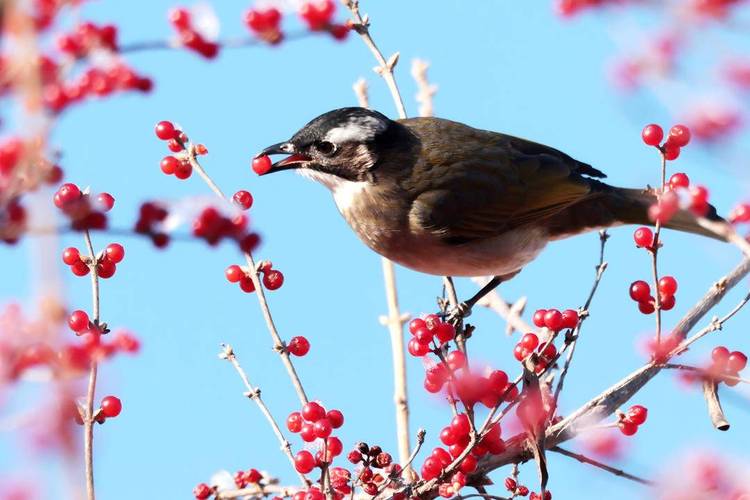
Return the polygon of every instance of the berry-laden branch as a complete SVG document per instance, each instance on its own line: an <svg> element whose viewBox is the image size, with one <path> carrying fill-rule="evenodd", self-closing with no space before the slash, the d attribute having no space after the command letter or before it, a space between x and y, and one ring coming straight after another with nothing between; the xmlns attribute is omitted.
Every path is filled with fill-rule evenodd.
<svg viewBox="0 0 750 500"><path fill-rule="evenodd" d="M258 273L258 268L249 249L242 251L248 266L246 273L251 280L257 295L260 308L268 329L274 342L274 348L278 353L287 371L301 404L306 404L308 400L300 379L292 362L289 353L276 328ZM213 192L227 205L232 205L219 187L207 173L197 159L198 147L191 144L181 144L185 153L185 159L189 164L202 178ZM163 126L170 129L175 130L170 122L168 127L165 122L161 122L157 127ZM170 134L163 133L160 136L157 132L157 136L166 137Z"/></svg>
<svg viewBox="0 0 750 500"><path fill-rule="evenodd" d="M287 456L292 466L296 471L294 455L293 457L290 443L285 437L279 426L262 399L260 389L252 385L246 373L239 363L231 346L227 344L222 344L222 350L219 357L230 362L238 373L247 390L244 395L253 400L257 405L270 425L280 444L282 452ZM311 483L303 473L297 472L304 487L309 487Z"/></svg>

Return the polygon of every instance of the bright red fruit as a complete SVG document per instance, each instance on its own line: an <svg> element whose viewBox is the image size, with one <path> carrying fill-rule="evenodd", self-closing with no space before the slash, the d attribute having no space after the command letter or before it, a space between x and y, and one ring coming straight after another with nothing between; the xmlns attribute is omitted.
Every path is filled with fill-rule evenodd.
<svg viewBox="0 0 750 500"><path fill-rule="evenodd" d="M79 334L89 328L89 316L85 311L77 310L72 312L68 319L68 324L71 330Z"/></svg>
<svg viewBox="0 0 750 500"><path fill-rule="evenodd" d="M450 426L452 430L453 430L457 437L461 437L469 435L470 430L470 424L469 417L464 412L455 416L452 420Z"/></svg>
<svg viewBox="0 0 750 500"><path fill-rule="evenodd" d="M726 347L722 346L718 346L712 350L711 356L713 361L718 364L725 364L730 354L730 351Z"/></svg>
<svg viewBox="0 0 750 500"><path fill-rule="evenodd" d="M687 145L690 141L691 135L690 131L688 127L684 125L675 125L670 129L669 133L668 142L673 144L679 147L683 147Z"/></svg>
<svg viewBox="0 0 750 500"><path fill-rule="evenodd" d="M314 431L317 437L322 438L327 438L332 432L332 427L328 419L324 417L318 420L314 424Z"/></svg>
<svg viewBox="0 0 750 500"><path fill-rule="evenodd" d="M264 274L263 279L263 285L269 290L275 290L279 288L283 285L284 280L284 276L280 271L276 270L270 270Z"/></svg>
<svg viewBox="0 0 750 500"><path fill-rule="evenodd" d="M322 418L324 418L326 413L324 408L319 404L313 401L314 402L309 402L303 406L301 414L306 421L310 422L314 422Z"/></svg>
<svg viewBox="0 0 750 500"><path fill-rule="evenodd" d="M338 429L343 425L344 421L344 416L342 412L336 409L332 409L327 412L326 417L329 421L334 429Z"/></svg>
<svg viewBox="0 0 750 500"><path fill-rule="evenodd" d="M112 396L107 396L102 399L101 403L101 407L102 413L106 418L111 418L115 417L119 415L122 409L122 404L119 398Z"/></svg>
<svg viewBox="0 0 750 500"><path fill-rule="evenodd" d="M208 485L204 483L200 483L193 489L193 493L194 497L198 500L203 500L207 499L212 495L213 491Z"/></svg>
<svg viewBox="0 0 750 500"><path fill-rule="evenodd" d="M303 419L302 415L298 412L291 412L287 418L286 423L287 428L290 432L297 433L301 431L303 423Z"/></svg>
<svg viewBox="0 0 750 500"><path fill-rule="evenodd" d="M419 357L423 356L430 352L430 348L428 345L422 344L415 338L409 340L407 347L409 352L412 356Z"/></svg>
<svg viewBox="0 0 750 500"><path fill-rule="evenodd" d="M114 197L108 193L100 193L96 198L95 202L96 206L104 212L108 212L113 208L115 201Z"/></svg>
<svg viewBox="0 0 750 500"><path fill-rule="evenodd" d="M459 351L452 351L447 355L446 360L451 370L457 370L464 367L466 364L466 357L463 352Z"/></svg>
<svg viewBox="0 0 750 500"><path fill-rule="evenodd" d="M670 177L669 181L669 185L671 189L675 190L681 188L688 188L690 183L688 176L684 173L675 173Z"/></svg>
<svg viewBox="0 0 750 500"><path fill-rule="evenodd" d="M558 310L554 309L549 309L544 316L544 325L551 330L558 331L562 328L563 322L562 314Z"/></svg>
<svg viewBox="0 0 750 500"><path fill-rule="evenodd" d="M78 186L72 183L66 183L61 186L57 191L54 198L55 204L58 208L62 208L70 203L75 201L81 198L82 194Z"/></svg>
<svg viewBox="0 0 750 500"><path fill-rule="evenodd" d="M630 287L630 297L634 300L640 303L646 302L650 299L651 295L650 286L645 281L639 280L632 283Z"/></svg>
<svg viewBox="0 0 750 500"><path fill-rule="evenodd" d="M268 173L271 169L272 164L271 160L267 155L263 155L252 160L252 168L256 174L261 175Z"/></svg>
<svg viewBox="0 0 750 500"><path fill-rule="evenodd" d="M239 265L231 265L226 268L225 273L226 279L231 283L236 283L240 281L246 275ZM249 281L252 283L252 280Z"/></svg>
<svg viewBox="0 0 750 500"><path fill-rule="evenodd" d="M543 309L539 309L534 313L533 317L533 321L534 325L540 328L544 327L545 325L544 318L547 312L547 310Z"/></svg>
<svg viewBox="0 0 750 500"><path fill-rule="evenodd" d="M62 258L63 262L68 265L73 265L81 261L79 249L72 247L68 247L63 251Z"/></svg>
<svg viewBox="0 0 750 500"><path fill-rule="evenodd" d="M294 336L290 341L287 347L290 354L297 356L305 356L309 352L310 348L310 344L308 340L303 336Z"/></svg>
<svg viewBox="0 0 750 500"><path fill-rule="evenodd" d="M562 312L562 328L570 328L570 329L574 328L578 325L579 317L577 310L567 309Z"/></svg>
<svg viewBox="0 0 750 500"><path fill-rule="evenodd" d="M296 454L294 458L295 468L299 473L305 474L310 472L314 469L316 461L312 454L306 450L302 450Z"/></svg>
<svg viewBox="0 0 750 500"><path fill-rule="evenodd" d="M244 210L248 210L252 206L253 200L252 194L245 190L240 190L233 195L233 199L234 203Z"/></svg>
<svg viewBox="0 0 750 500"><path fill-rule="evenodd" d="M672 161L678 158L680 154L680 147L671 142L667 142L663 147L663 152L664 158L668 161Z"/></svg>
<svg viewBox="0 0 750 500"><path fill-rule="evenodd" d="M167 121L160 121L155 127L155 132L157 137L162 140L169 140L175 138L175 130L174 126L171 122Z"/></svg>
<svg viewBox="0 0 750 500"><path fill-rule="evenodd" d="M626 436L631 436L636 433L638 429L638 425L628 420L621 420L618 424L620 431Z"/></svg>
<svg viewBox="0 0 750 500"><path fill-rule="evenodd" d="M628 410L626 418L636 425L640 426L647 420L648 409L640 405L634 405Z"/></svg>
<svg viewBox="0 0 750 500"><path fill-rule="evenodd" d="M113 243L108 245L105 249L105 254L108 259L112 262L116 264L121 262L124 258L125 252L124 248L121 244L117 243Z"/></svg>
<svg viewBox="0 0 750 500"><path fill-rule="evenodd" d="M727 361L727 368L732 371L736 373L742 370L746 367L748 359L744 353L738 351L734 351L728 356Z"/></svg>
<svg viewBox="0 0 750 500"><path fill-rule="evenodd" d="M659 280L658 285L658 289L660 293L669 296L675 295L677 288L677 282L675 278L671 276L664 276Z"/></svg>
<svg viewBox="0 0 750 500"><path fill-rule="evenodd" d="M160 167L163 173L170 175L175 174L177 170L180 165L180 161L176 157L172 156L167 156L162 159L160 163Z"/></svg>
<svg viewBox="0 0 750 500"><path fill-rule="evenodd" d="M650 249L653 245L654 235L651 229L647 227L641 227L636 229L634 233L634 240L637 247L641 248L645 248Z"/></svg>
<svg viewBox="0 0 750 500"><path fill-rule="evenodd" d="M663 130L659 125L655 124L650 124L643 128L642 135L642 139L645 144L651 146L659 146L662 140L664 135Z"/></svg>

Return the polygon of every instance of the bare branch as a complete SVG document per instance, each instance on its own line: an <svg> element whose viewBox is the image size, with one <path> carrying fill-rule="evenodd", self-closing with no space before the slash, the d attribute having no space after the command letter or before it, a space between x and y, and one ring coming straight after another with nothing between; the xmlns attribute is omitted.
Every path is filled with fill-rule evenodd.
<svg viewBox="0 0 750 500"><path fill-rule="evenodd" d="M95 421L94 405L98 368L98 362L93 356L90 361L90 365L85 408L85 412L83 416L84 428L84 456L87 500L95 500L93 463L93 428ZM89 254L88 259L88 265L90 270L92 295L92 321L97 328L100 321L100 305L99 280L96 263L97 259L91 239L89 231L84 230L84 239Z"/></svg>
<svg viewBox="0 0 750 500"><path fill-rule="evenodd" d="M653 481L645 479L623 471L623 470L615 468L580 454L569 451L557 446L550 449L552 451L579 461L579 462L591 465L620 477L649 486L655 485Z"/></svg>
<svg viewBox="0 0 750 500"><path fill-rule="evenodd" d="M526 298L524 296L511 306L505 301L496 289L488 293L477 302L477 304L491 309L507 322L510 333L514 330L521 332L536 332L536 329L524 321L520 314L522 312L526 302ZM471 280L482 287L489 283L490 277L476 277Z"/></svg>
<svg viewBox="0 0 750 500"><path fill-rule="evenodd" d="M703 394L706 401L709 415L713 425L717 430L726 431L730 429L730 424L726 418L721 405L718 394L718 384L713 379L705 378L702 383Z"/></svg>
<svg viewBox="0 0 750 500"><path fill-rule="evenodd" d="M419 116L426 117L434 116L433 98L437 91L437 86L429 83L427 76L427 71L430 66L428 62L420 59L414 59L412 62L411 73L417 85L418 91L416 95L416 99L419 104Z"/></svg>

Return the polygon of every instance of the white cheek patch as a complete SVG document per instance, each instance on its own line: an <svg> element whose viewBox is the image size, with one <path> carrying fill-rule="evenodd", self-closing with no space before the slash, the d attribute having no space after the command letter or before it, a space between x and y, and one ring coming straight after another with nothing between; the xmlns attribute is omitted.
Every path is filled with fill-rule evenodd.
<svg viewBox="0 0 750 500"><path fill-rule="evenodd" d="M341 126L332 129L325 135L325 140L334 144L338 144L348 142L366 142L372 140L378 133L383 131L388 125L378 118L367 116L360 116L351 119Z"/></svg>

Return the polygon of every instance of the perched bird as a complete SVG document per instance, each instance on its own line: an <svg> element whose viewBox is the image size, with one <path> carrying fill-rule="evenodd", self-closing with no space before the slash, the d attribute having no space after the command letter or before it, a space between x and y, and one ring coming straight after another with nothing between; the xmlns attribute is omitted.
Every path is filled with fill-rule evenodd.
<svg viewBox="0 0 750 500"><path fill-rule="evenodd" d="M425 273L447 276L496 276L482 291L463 305L467 311L485 292L516 274L539 254L548 242L589 231L624 224L650 224L648 209L657 199L648 190L613 187L598 180L606 174L548 146L504 134L476 129L461 123L438 118L413 118L394 121L378 112L363 108L352 107L333 110L312 120L288 140L265 148L258 156L278 154L289 155L271 166L269 172L292 169L325 185L332 193L337 207L359 238L376 252L401 265ZM688 211L678 211L664 226L674 229L711 236ZM707 218L719 219L711 206Z"/></svg>

